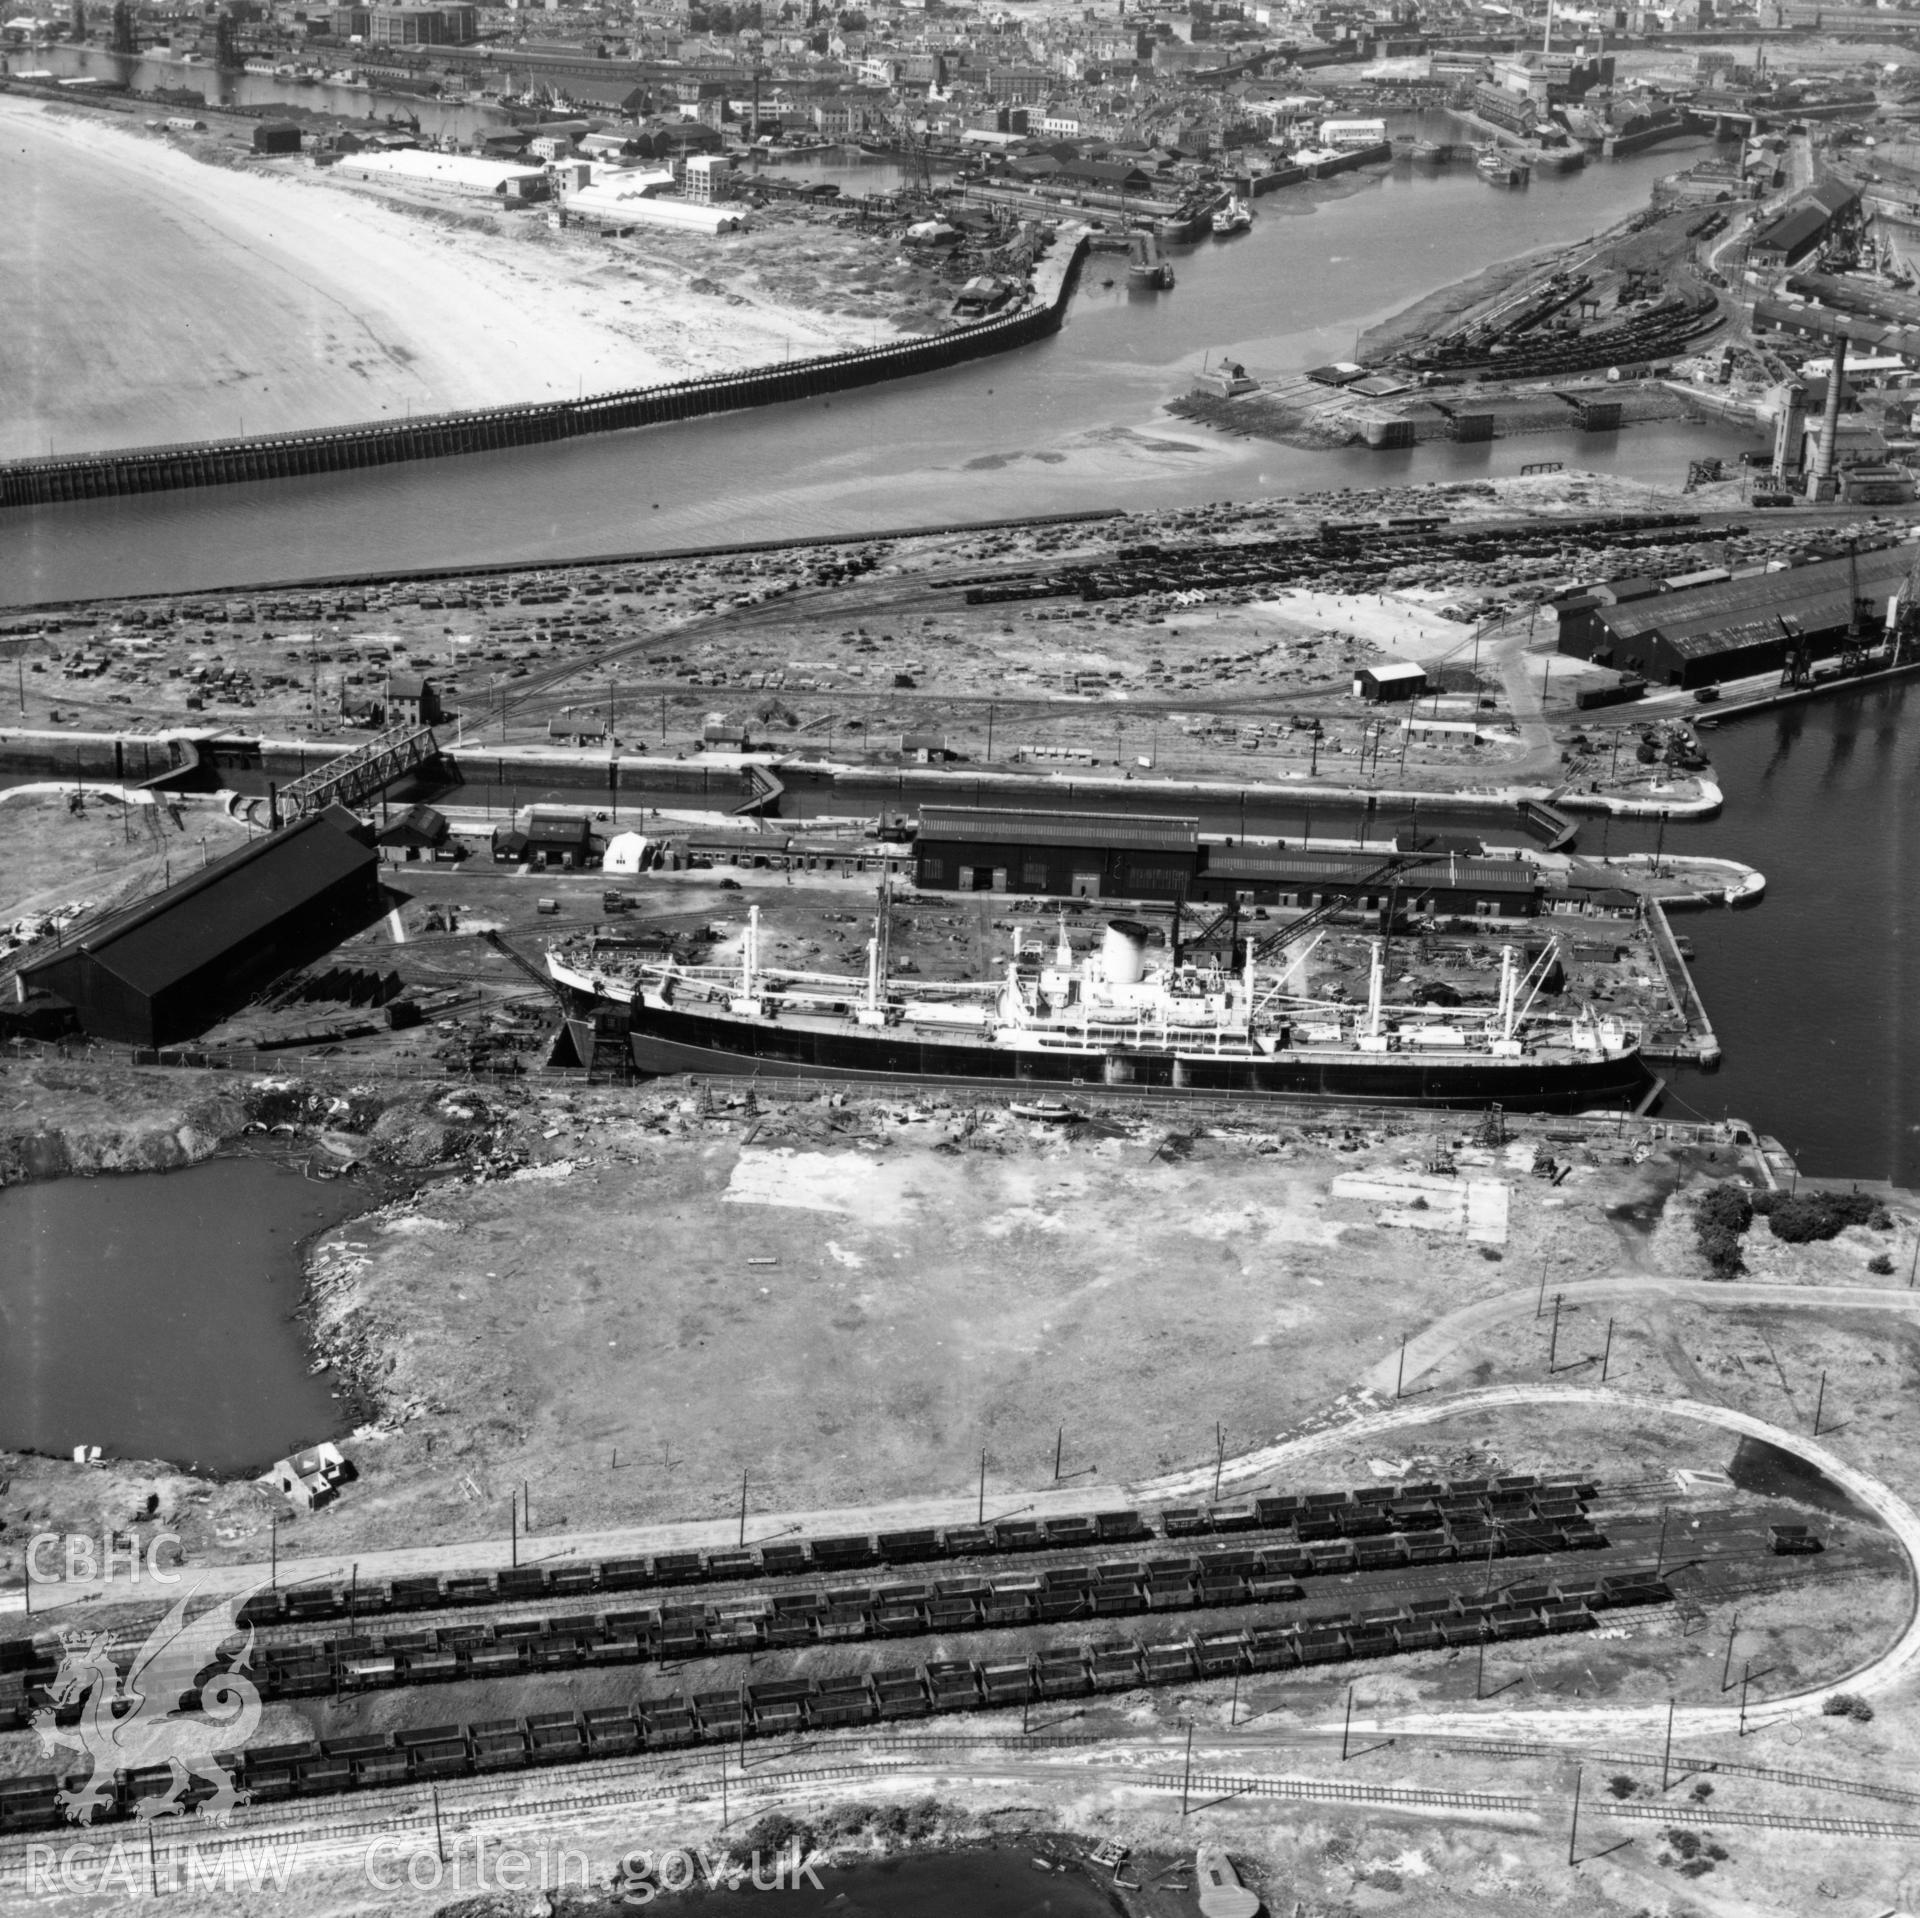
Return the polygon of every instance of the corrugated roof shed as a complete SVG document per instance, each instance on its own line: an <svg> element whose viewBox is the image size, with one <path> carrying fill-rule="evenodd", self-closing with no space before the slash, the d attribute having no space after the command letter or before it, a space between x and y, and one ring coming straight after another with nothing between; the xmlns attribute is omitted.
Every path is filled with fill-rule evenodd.
<svg viewBox="0 0 1920 1918"><path fill-rule="evenodd" d="M1830 225L1830 216L1821 208L1803 207L1783 214L1754 238L1752 248L1778 252L1790 260L1815 243Z"/></svg>
<svg viewBox="0 0 1920 1918"><path fill-rule="evenodd" d="M436 809L423 803L414 805L398 818L392 821L378 833L376 843L381 845L434 847L444 843L450 834L449 821Z"/></svg>
<svg viewBox="0 0 1920 1918"><path fill-rule="evenodd" d="M1861 196L1859 187L1837 175L1829 174L1824 176L1809 189L1803 198L1836 217L1859 202Z"/></svg>
<svg viewBox="0 0 1920 1918"><path fill-rule="evenodd" d="M528 837L564 841L585 841L591 837L592 823L585 813L530 809L523 831Z"/></svg>
<svg viewBox="0 0 1920 1918"><path fill-rule="evenodd" d="M1310 852L1210 847L1206 870L1210 876L1255 879L1273 883L1356 885L1367 882L1382 893L1394 886L1404 893L1443 888L1483 887L1505 891L1532 890L1540 883L1536 870L1526 861L1463 857L1437 857L1387 877L1376 877L1383 862L1375 855L1314 854Z"/></svg>
<svg viewBox="0 0 1920 1918"><path fill-rule="evenodd" d="M1594 589L1596 597L1617 604L1658 595L1666 590L1664 582L1650 575L1631 575L1603 582Z"/></svg>
<svg viewBox="0 0 1920 1918"><path fill-rule="evenodd" d="M371 833L348 809L335 805L239 849L159 895L111 915L71 943L136 990L151 997L264 935L279 921L372 860Z"/></svg>
<svg viewBox="0 0 1920 1918"><path fill-rule="evenodd" d="M1198 843L1198 818L962 808L927 806L921 810L919 840L985 844L1016 844L1111 848L1129 850L1194 850Z"/></svg>
<svg viewBox="0 0 1920 1918"><path fill-rule="evenodd" d="M1607 628L1620 639L1635 638L1656 629L1670 639L1712 628L1732 628L1762 622L1777 636L1777 620L1784 615L1807 630L1847 621L1850 570L1845 557L1733 579L1690 591L1671 593L1611 609L1604 617ZM1858 553L1857 572L1862 596L1885 597L1906 575L1920 553L1905 544Z"/></svg>

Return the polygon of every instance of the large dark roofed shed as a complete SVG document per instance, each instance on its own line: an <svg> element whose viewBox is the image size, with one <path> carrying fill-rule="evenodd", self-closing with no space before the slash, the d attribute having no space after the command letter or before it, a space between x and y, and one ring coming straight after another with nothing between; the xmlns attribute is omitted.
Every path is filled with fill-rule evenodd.
<svg viewBox="0 0 1920 1918"><path fill-rule="evenodd" d="M82 930L64 949L21 969L21 988L36 987L59 994L74 1004L83 1030L96 1037L154 1046L198 1034L228 1015L279 974L310 963L377 918L383 909L370 827L336 805L239 849L157 896L112 913Z"/></svg>
<svg viewBox="0 0 1920 1918"><path fill-rule="evenodd" d="M1187 850L1198 844L1198 819L1164 816L1005 810L928 806L921 809L919 838L923 841L988 842L1015 840L1025 844L1076 847Z"/></svg>
<svg viewBox="0 0 1920 1918"><path fill-rule="evenodd" d="M990 890L1102 898L1174 899L1186 896L1199 866L1198 822L1194 818L927 806L922 809L915 851L915 880L923 887L968 891Z"/></svg>

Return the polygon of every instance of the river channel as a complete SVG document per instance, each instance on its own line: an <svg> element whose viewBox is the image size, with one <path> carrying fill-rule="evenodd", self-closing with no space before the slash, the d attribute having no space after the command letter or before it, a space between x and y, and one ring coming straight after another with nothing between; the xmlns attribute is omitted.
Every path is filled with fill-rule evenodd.
<svg viewBox="0 0 1920 1918"><path fill-rule="evenodd" d="M237 1156L176 1172L64 1178L0 1190L0 1448L66 1455L76 1444L98 1445L111 1456L164 1459L218 1473L258 1470L294 1449L340 1433L354 1415L330 1374L310 1374L304 1338L293 1317L303 1291L301 1245L371 1203L367 1191L350 1180L316 1182L271 1158Z"/></svg>
<svg viewBox="0 0 1920 1918"><path fill-rule="evenodd" d="M0 514L0 602L171 590L487 561L528 560L961 521L1112 505L1138 509L1337 487L1510 475L1543 460L1668 480L1682 477L1688 457L1754 443L1732 429L1667 423L1607 434L1558 432L1466 445L1312 453L1273 443L1223 438L1162 412L1208 358L1229 350L1257 372L1296 370L1350 354L1360 333L1437 287L1534 248L1572 243L1644 205L1654 179L1698 159L1705 143L1686 141L1505 192L1463 167L1416 170L1406 162L1267 195L1250 234L1180 250L1171 293L1135 292L1102 256L1091 259L1061 335L1012 353L860 392L564 444L248 487L232 486Z"/></svg>

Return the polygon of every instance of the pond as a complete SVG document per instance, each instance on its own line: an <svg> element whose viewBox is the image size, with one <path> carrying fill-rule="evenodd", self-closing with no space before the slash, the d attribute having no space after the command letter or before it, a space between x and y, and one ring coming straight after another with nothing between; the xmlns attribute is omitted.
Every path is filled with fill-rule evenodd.
<svg viewBox="0 0 1920 1918"><path fill-rule="evenodd" d="M294 1317L302 1292L302 1241L378 1201L365 1187L347 1179L319 1182L269 1157L231 1157L177 1172L116 1175L25 1184L0 1192L0 1447L63 1454L84 1443L115 1457L164 1459L217 1474L260 1470L293 1449L339 1433L356 1420L356 1408L330 1374L311 1374L302 1329Z"/></svg>

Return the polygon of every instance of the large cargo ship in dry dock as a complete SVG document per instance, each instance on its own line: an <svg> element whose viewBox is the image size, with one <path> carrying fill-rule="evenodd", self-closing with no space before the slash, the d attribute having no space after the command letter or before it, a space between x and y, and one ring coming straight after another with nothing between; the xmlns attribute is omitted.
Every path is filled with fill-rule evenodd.
<svg viewBox="0 0 1920 1918"><path fill-rule="evenodd" d="M751 912L737 963L693 964L577 940L550 949L547 967L581 1013L611 1007L640 1071L913 1082L1005 1082L1054 1088L1079 1085L1178 1089L1191 1094L1267 1094L1364 1103L1566 1111L1638 1102L1650 1084L1637 1031L1619 1020L1535 1011L1552 947L1524 972L1511 946L1503 950L1494 1007L1387 1006L1383 941L1374 941L1366 1005L1307 999L1296 991L1310 946L1264 968L1252 940L1242 965L1149 961L1149 928L1121 918L1107 924L1099 950L1076 962L1063 928L1051 951L1016 934L1002 978L950 983L888 976L884 916L868 946L865 979L764 966L757 908Z"/></svg>

